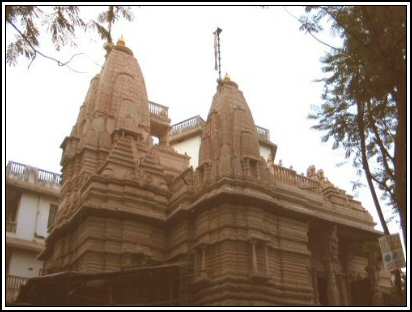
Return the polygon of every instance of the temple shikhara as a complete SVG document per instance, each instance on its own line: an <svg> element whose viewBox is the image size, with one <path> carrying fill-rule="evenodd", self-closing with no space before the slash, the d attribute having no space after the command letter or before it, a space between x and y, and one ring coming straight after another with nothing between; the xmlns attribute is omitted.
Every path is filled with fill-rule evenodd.
<svg viewBox="0 0 412 312"><path fill-rule="evenodd" d="M323 171L310 166L305 176L275 164L276 146L261 127L256 126L250 109L238 85L227 76L218 83L206 121L198 116L172 127L165 107L149 101L142 72L136 59L122 39L109 48L103 70L91 80L90 88L71 132L63 141L61 162L63 179L55 222L40 257L44 262L43 275L30 279L20 292L18 301L38 305L180 305L185 306L366 305L381 305L391 285L390 274L382 269L381 261L374 249L364 247L374 245L382 233L374 229L375 224L367 210L357 201L329 181ZM153 137L159 138L155 145Z"/></svg>

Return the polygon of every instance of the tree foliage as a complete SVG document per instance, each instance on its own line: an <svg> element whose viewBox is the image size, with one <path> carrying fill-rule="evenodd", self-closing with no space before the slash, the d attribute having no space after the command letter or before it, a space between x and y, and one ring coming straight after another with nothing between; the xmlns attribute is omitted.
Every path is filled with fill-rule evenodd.
<svg viewBox="0 0 412 312"><path fill-rule="evenodd" d="M320 80L324 83L323 104L316 106L309 117L317 121L314 128L324 132L323 141L333 140L333 148L343 147L347 158L352 158L355 167L366 172L366 176L382 190L385 198L399 214L404 235L406 240L405 200L406 184L405 134L406 129L406 9L401 6L307 6L305 15L300 18L302 29L312 34L322 31L322 22L327 20L330 24L333 32L342 38L343 44L341 48L331 47L330 51L322 60L325 77ZM373 183L370 187L373 193Z"/></svg>
<svg viewBox="0 0 412 312"><path fill-rule="evenodd" d="M102 39L108 43L112 42L111 34L113 24L123 19L129 21L133 21L133 15L130 7L116 6L109 6L103 11L99 13L96 19L86 20L81 16L80 8L77 6L54 6L50 7L28 6L13 6L7 5L5 11L6 24L16 31L16 39L8 43L6 54L6 62L10 65L15 65L20 57L24 57L32 62L35 60L38 55L54 61L60 66L67 65L73 57L67 61L64 62L48 55L40 50L40 34L47 33L56 50L59 51L62 47L67 45L76 46L76 32L80 30L85 31L94 29Z"/></svg>

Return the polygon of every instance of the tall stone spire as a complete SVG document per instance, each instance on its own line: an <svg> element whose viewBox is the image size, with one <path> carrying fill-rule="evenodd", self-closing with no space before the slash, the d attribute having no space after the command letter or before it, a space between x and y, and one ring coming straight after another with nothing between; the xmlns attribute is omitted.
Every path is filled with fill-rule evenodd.
<svg viewBox="0 0 412 312"><path fill-rule="evenodd" d="M212 180L225 176L230 177L251 177L260 178L264 168L259 169L262 165L262 159L259 153L259 148L257 132L250 110L242 93L238 88L238 85L227 77L219 84L210 109L206 125L203 130L200 150L199 153L199 165Z"/></svg>
<svg viewBox="0 0 412 312"><path fill-rule="evenodd" d="M118 143L119 133L126 133L145 145L150 145L150 122L149 107L144 79L138 63L131 50L125 46L125 42L122 38L118 43L109 49L104 66L100 74L92 79L86 99L80 109L79 116L70 136L65 139L62 144L63 152L62 160L64 183L63 190L63 200L69 200L72 192L80 183L73 183L75 178L79 179L82 174L95 174L103 170L111 156L124 153L118 158L117 164L129 165L131 170L135 159L138 154L132 146L125 147L123 151L119 151L123 143ZM58 219L69 214L70 208L66 207L59 211ZM128 155L124 155L125 151L129 151ZM64 196L68 192L70 196Z"/></svg>
<svg viewBox="0 0 412 312"><path fill-rule="evenodd" d="M92 109L91 114L94 110L95 115L102 115L111 120L105 124L105 128L110 134L116 129L122 129L135 132L149 132L150 122L148 101L144 79L138 63L131 50L125 46L125 42L122 38L111 50L108 55L100 76L95 98L91 99Z"/></svg>
<svg viewBox="0 0 412 312"><path fill-rule="evenodd" d="M146 254L161 254L157 249L150 250L146 248L151 242L141 241L129 250L124 245L124 241L118 240L115 250L104 249L105 242L117 239L112 236L123 228L124 237L141 228L139 218L148 218L163 219L169 194L164 167L160 162L161 152L153 146L151 135L151 124L148 101L144 79L138 63L131 50L127 48L123 38L116 45L107 47L106 61L102 70L90 83L90 87L70 136L66 137L61 146L63 150L61 164L63 168L63 184L60 203L53 230L47 240L46 249L41 257L46 259L46 272L53 272L65 270L94 271L109 271L127 264L133 255L144 250ZM69 256L60 248L68 239L72 242L66 246L74 256ZM127 233L125 215L133 225L132 231ZM78 249L83 240L87 240L89 248ZM168 156L178 161L182 161L174 154ZM145 205L148 197L151 201L151 205ZM115 262L107 262L108 257ZM99 231L98 237L94 231ZM123 250L120 256L118 250Z"/></svg>

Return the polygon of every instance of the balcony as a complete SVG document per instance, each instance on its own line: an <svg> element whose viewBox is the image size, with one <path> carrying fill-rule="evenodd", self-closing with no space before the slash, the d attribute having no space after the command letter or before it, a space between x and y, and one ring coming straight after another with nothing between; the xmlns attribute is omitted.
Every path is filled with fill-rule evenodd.
<svg viewBox="0 0 412 312"><path fill-rule="evenodd" d="M11 275L7 275L6 280L6 303L10 303L14 302L17 298L20 289L28 280L28 278L25 278Z"/></svg>
<svg viewBox="0 0 412 312"><path fill-rule="evenodd" d="M198 115L193 117L192 117L173 125L171 131L170 135L172 136L176 136L187 132L194 129L201 129L206 122L203 119L203 118ZM268 129L258 126L256 126L257 133L260 140L269 141L270 141L270 133Z"/></svg>
<svg viewBox="0 0 412 312"><path fill-rule="evenodd" d="M12 161L7 163L6 172L6 178L8 183L12 183L18 185L22 185L22 183L25 187L40 188L50 191L56 194L60 189L62 182L62 176L59 174L26 165Z"/></svg>
<svg viewBox="0 0 412 312"><path fill-rule="evenodd" d="M256 128L259 140L270 141L270 133L268 129L258 126L256 126Z"/></svg>
<svg viewBox="0 0 412 312"><path fill-rule="evenodd" d="M15 233L16 231L16 222L10 221L6 221L6 232Z"/></svg>
<svg viewBox="0 0 412 312"><path fill-rule="evenodd" d="M321 188L320 182L304 176L297 174L296 171L277 165L273 165L273 173L276 181L281 183L295 186L304 189L316 192L320 192Z"/></svg>
<svg viewBox="0 0 412 312"><path fill-rule="evenodd" d="M154 116L154 117L166 120L168 120L168 107L159 104L151 101L149 101L149 110L151 117Z"/></svg>
<svg viewBox="0 0 412 312"><path fill-rule="evenodd" d="M159 138L159 142L160 141L164 143L167 141L170 125L170 120L168 117L168 107L149 101L150 123L150 134Z"/></svg>
<svg viewBox="0 0 412 312"><path fill-rule="evenodd" d="M19 163L11 161L7 164L6 171L6 176L23 180L27 181L31 180L35 182L45 183L57 185L61 185L62 181L62 178L60 174L55 173L41 169L40 169Z"/></svg>

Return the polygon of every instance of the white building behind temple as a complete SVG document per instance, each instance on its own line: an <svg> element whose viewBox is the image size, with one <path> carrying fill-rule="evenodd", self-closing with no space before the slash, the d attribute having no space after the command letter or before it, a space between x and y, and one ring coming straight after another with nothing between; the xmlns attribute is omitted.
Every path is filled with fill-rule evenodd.
<svg viewBox="0 0 412 312"><path fill-rule="evenodd" d="M60 182L61 178L59 174L50 172L14 162L9 162L6 168L6 253L6 295L7 301L13 300L17 294L17 290L29 278L35 277L41 274L43 263L35 258L43 250L49 227L53 221L53 217L57 208L60 189Z"/></svg>

